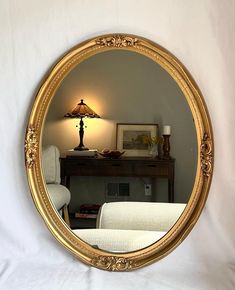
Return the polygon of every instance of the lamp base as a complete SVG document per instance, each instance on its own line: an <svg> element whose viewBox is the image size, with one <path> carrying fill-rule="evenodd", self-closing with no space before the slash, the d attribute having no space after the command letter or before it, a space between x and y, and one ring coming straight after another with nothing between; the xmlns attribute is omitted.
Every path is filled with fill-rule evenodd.
<svg viewBox="0 0 235 290"><path fill-rule="evenodd" d="M91 158L95 158L97 155L97 149L85 150L81 151L72 149L66 151L66 156L82 157L89 158L87 157Z"/></svg>
<svg viewBox="0 0 235 290"><path fill-rule="evenodd" d="M90 150L84 146L78 146L74 148L74 150L79 151Z"/></svg>

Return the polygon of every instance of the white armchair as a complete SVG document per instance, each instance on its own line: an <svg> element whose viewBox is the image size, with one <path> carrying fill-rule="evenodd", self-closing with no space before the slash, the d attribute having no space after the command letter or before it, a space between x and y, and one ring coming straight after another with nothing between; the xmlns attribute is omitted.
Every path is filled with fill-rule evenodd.
<svg viewBox="0 0 235 290"><path fill-rule="evenodd" d="M65 221L68 225L70 224L69 220L68 205L71 198L71 194L69 190L64 186L60 184L61 180L60 179L60 155L59 151L57 147L53 145L50 145L43 148L42 155L42 164L43 174L45 179L48 192L53 204L58 211L61 211L63 217Z"/></svg>

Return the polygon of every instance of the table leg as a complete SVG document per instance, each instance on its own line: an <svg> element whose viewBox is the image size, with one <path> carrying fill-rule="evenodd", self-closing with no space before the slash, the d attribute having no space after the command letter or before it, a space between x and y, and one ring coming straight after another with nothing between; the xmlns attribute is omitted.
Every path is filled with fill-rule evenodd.
<svg viewBox="0 0 235 290"><path fill-rule="evenodd" d="M172 180L173 179L168 179L168 202L170 203L174 203L174 179Z"/></svg>
<svg viewBox="0 0 235 290"><path fill-rule="evenodd" d="M70 176L66 176L65 181L66 186L69 190L70 188Z"/></svg>

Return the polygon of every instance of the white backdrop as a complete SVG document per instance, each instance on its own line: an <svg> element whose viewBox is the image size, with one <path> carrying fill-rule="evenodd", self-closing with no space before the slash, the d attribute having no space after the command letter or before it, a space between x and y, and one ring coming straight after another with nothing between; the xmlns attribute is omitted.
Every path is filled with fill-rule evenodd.
<svg viewBox="0 0 235 290"><path fill-rule="evenodd" d="M226 290L235 288L235 206L235 180L234 176L235 164L233 160L235 145L234 127L235 119L235 79L234 75L235 59L235 0L229 0L180 0L176 1L172 0L101 0L97 1L69 0L34 0L0 0L0 94L1 98L0 115L1 156L0 167L1 176L0 181L1 199L0 222L0 289L6 290L31 289L134 289L194 289L198 290L211 289ZM27 184L23 153L25 129L29 112L41 80L52 64L67 50L76 44L86 39L97 35L112 32L123 32L135 34L151 39L169 50L184 63L195 79L201 90L208 106L213 125L216 150L214 176L207 204L199 221L188 238L171 254L159 262L138 271L126 273L110 273L88 267L70 256L50 235L42 220L34 207Z"/></svg>

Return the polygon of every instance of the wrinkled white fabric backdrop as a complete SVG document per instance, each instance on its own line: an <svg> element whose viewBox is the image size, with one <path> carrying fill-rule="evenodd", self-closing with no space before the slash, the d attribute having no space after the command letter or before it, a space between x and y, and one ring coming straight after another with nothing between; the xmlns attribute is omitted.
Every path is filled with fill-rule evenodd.
<svg viewBox="0 0 235 290"><path fill-rule="evenodd" d="M152 0L104 0L96 1L34 0L0 0L0 94L1 98L0 113L1 158L0 165L1 176L0 181L1 199L0 222L0 289L6 290L31 289L134 289L185 289L193 290L216 289L220 290L235 289L235 236L234 232L235 218L235 164L234 160L235 140L234 128L235 118L235 0L203 0L192 1L184 0ZM55 60L74 45L93 36L111 32L125 32L144 36L160 44L169 50L184 63L195 79L201 90L208 106L213 125L216 151L214 176L207 204L197 224L187 239L171 254L157 263L137 271L126 273L113 273L101 271L87 266L75 259L57 243L48 231L33 205L28 186L24 166L24 136L29 112L37 89L41 80Z"/></svg>

